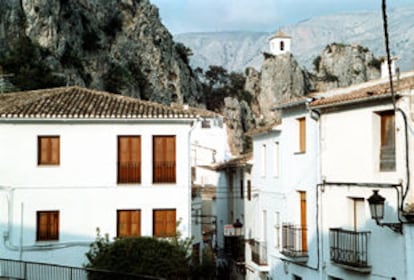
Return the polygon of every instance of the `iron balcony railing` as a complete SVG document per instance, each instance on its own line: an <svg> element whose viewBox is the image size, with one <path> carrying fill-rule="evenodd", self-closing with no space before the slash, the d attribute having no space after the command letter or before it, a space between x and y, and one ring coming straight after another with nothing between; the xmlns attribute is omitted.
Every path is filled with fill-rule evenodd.
<svg viewBox="0 0 414 280"><path fill-rule="evenodd" d="M118 162L118 183L140 183L141 181L141 162Z"/></svg>
<svg viewBox="0 0 414 280"><path fill-rule="evenodd" d="M250 242L251 248L251 257L252 261L258 265L267 265L267 246L266 242L262 242L254 240Z"/></svg>
<svg viewBox="0 0 414 280"><path fill-rule="evenodd" d="M346 230L339 228L331 228L330 231L330 257L332 262L349 266L361 268L365 268L369 267L368 262L368 237L370 232L366 231L358 232L356 231Z"/></svg>
<svg viewBox="0 0 414 280"><path fill-rule="evenodd" d="M121 280L162 280L163 278L154 277L148 276L136 275L125 273L104 270L74 267L64 266L52 264L18 261L16 260L0 259L0 279L27 280L111 280L116 279Z"/></svg>
<svg viewBox="0 0 414 280"><path fill-rule="evenodd" d="M154 162L153 165L153 182L156 183L175 183L176 181L176 162L174 161L165 161L163 162Z"/></svg>
<svg viewBox="0 0 414 280"><path fill-rule="evenodd" d="M298 257L307 257L308 253L307 242L307 228L303 226L290 224L282 224L282 254L293 258Z"/></svg>

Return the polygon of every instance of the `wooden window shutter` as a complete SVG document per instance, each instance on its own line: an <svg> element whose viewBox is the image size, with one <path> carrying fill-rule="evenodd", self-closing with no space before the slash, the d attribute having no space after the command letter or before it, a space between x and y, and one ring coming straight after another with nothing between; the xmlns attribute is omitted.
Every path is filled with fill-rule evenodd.
<svg viewBox="0 0 414 280"><path fill-rule="evenodd" d="M60 137L58 136L39 136L38 139L38 164L41 165L59 165L60 163Z"/></svg>
<svg viewBox="0 0 414 280"><path fill-rule="evenodd" d="M153 215L153 233L155 237L171 237L175 236L176 232L176 211L175 209L172 209L168 210L154 210Z"/></svg>
<svg viewBox="0 0 414 280"><path fill-rule="evenodd" d="M299 129L299 152L302 153L306 152L306 118L300 118L298 119Z"/></svg>
<svg viewBox="0 0 414 280"><path fill-rule="evenodd" d="M307 252L307 207L306 192L302 191L299 192L300 196L300 203L301 217L301 221L300 228L301 226L302 244L302 250L303 252Z"/></svg>
<svg viewBox="0 0 414 280"><path fill-rule="evenodd" d="M175 136L154 136L153 141L153 183L176 183L176 140Z"/></svg>
<svg viewBox="0 0 414 280"><path fill-rule="evenodd" d="M141 183L141 136L118 136L118 183Z"/></svg>
<svg viewBox="0 0 414 280"><path fill-rule="evenodd" d="M59 211L38 211L37 214L37 241L58 240L59 238Z"/></svg>
<svg viewBox="0 0 414 280"><path fill-rule="evenodd" d="M251 199L251 182L249 179L247 182L247 198L249 202Z"/></svg>
<svg viewBox="0 0 414 280"><path fill-rule="evenodd" d="M139 210L118 210L117 213L118 217L117 234L118 237L125 237L140 236L141 234L141 211Z"/></svg>
<svg viewBox="0 0 414 280"><path fill-rule="evenodd" d="M381 144L380 155L380 171L391 171L395 170L396 166L395 141L395 116L394 111L386 111L380 113L381 121L381 141L380 146Z"/></svg>

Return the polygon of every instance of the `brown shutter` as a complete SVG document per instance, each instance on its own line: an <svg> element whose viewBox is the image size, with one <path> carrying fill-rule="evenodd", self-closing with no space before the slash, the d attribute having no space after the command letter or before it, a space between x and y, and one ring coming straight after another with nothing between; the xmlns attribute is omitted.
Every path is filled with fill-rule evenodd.
<svg viewBox="0 0 414 280"><path fill-rule="evenodd" d="M174 209L170 210L154 210L153 215L153 233L155 237L171 237L175 235L176 231L176 211L177 210Z"/></svg>
<svg viewBox="0 0 414 280"><path fill-rule="evenodd" d="M300 200L301 218L301 222L302 240L302 250L303 252L307 252L307 213L306 214L307 209L306 192L301 191L300 193L299 191L300 196Z"/></svg>
<svg viewBox="0 0 414 280"><path fill-rule="evenodd" d="M50 229L50 239L54 240L58 240L59 232L59 216L58 212L51 212L49 218L50 216L50 225L49 223Z"/></svg>
<svg viewBox="0 0 414 280"><path fill-rule="evenodd" d="M141 183L141 140L140 136L118 136L118 183Z"/></svg>
<svg viewBox="0 0 414 280"><path fill-rule="evenodd" d="M39 136L38 139L38 164L41 165L58 165L60 162L60 137L58 136Z"/></svg>
<svg viewBox="0 0 414 280"><path fill-rule="evenodd" d="M395 118L394 111L388 111L380 113L381 121L381 134L380 165L380 171L391 171L395 170L396 166L395 143Z"/></svg>
<svg viewBox="0 0 414 280"><path fill-rule="evenodd" d="M140 210L118 210L118 223L117 236L119 237L123 237L140 236L141 234L141 230L140 226L141 222L141 214Z"/></svg>
<svg viewBox="0 0 414 280"><path fill-rule="evenodd" d="M37 241L52 240L58 240L59 238L59 212L57 211L41 211L37 212Z"/></svg>
<svg viewBox="0 0 414 280"><path fill-rule="evenodd" d="M172 183L176 182L176 143L175 136L154 136L153 141L153 182L158 183Z"/></svg>
<svg viewBox="0 0 414 280"><path fill-rule="evenodd" d="M300 118L299 120L298 118L299 126L299 152L305 152L306 150L306 119L304 118Z"/></svg>

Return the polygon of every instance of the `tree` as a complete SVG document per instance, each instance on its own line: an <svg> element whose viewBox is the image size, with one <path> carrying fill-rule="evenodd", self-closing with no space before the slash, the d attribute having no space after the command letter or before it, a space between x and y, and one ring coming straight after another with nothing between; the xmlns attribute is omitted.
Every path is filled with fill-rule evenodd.
<svg viewBox="0 0 414 280"><path fill-rule="evenodd" d="M0 53L0 64L4 69L5 72L14 75L10 78L10 82L18 88L22 90L28 90L61 86L65 84L65 80L55 75L44 60L49 55L48 50L34 43L27 36L22 36L11 42L9 49Z"/></svg>
<svg viewBox="0 0 414 280"><path fill-rule="evenodd" d="M250 93L244 90L244 86L246 78L242 73L234 72L229 73L226 69L221 66L217 66L211 65L202 77L204 93L205 96L207 109L215 111L221 111L224 105L224 98L229 96L237 98L239 100L244 100L250 104L253 98ZM201 71L200 75L204 74Z"/></svg>
<svg viewBox="0 0 414 280"><path fill-rule="evenodd" d="M98 233L96 241L91 244L89 252L86 255L89 262L85 267L91 269L88 275L88 280L105 280L116 279L123 280L132 279L125 274L160 277L168 279L188 279L190 276L190 267L189 258L186 250L184 246L180 246L181 242L157 239L150 237L125 238L117 239L113 242L109 242L108 236L103 237ZM122 273L122 275L104 274L93 271L93 269L100 270L105 270Z"/></svg>

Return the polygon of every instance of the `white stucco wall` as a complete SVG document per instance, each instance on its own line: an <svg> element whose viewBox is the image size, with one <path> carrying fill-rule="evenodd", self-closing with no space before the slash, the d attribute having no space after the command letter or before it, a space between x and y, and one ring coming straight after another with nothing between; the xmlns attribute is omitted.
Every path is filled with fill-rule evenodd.
<svg viewBox="0 0 414 280"><path fill-rule="evenodd" d="M1 201L11 203L9 208L2 205L0 216L0 233L6 235L14 247L6 246L5 242L0 243L2 257L79 266L86 261L84 254L88 249L87 243L93 241L96 236L96 227L100 228L102 234L108 233L111 239L116 236L116 211L123 209L141 209L141 235L152 236L152 217L153 209L176 209L177 219L182 221L179 229L185 238L191 236L191 200L189 150L190 122L163 123L159 122L130 123L129 122L92 124L76 123L60 123L48 124L40 123L0 124L0 185L12 188L0 190ZM140 184L117 184L117 135L140 135L142 151L142 178ZM152 139L153 135L176 135L176 184L152 184ZM60 210L59 242L36 242L36 213L40 210ZM60 166L37 166L37 139L38 135L60 135ZM37 250L44 245L73 245L81 241L87 241L80 246L72 246L68 248L53 250ZM27 250L19 251L20 245L27 246Z"/></svg>

